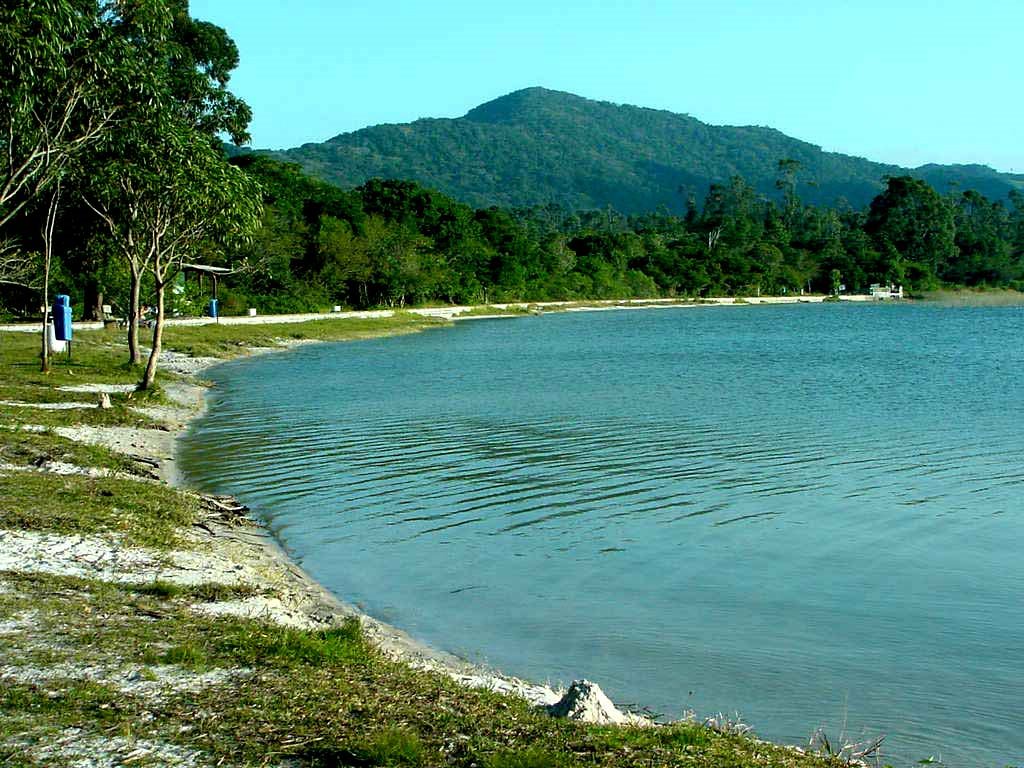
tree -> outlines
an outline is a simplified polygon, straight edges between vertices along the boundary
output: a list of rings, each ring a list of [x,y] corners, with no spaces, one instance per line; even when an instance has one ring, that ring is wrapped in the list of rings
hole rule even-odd
[[[37,288],[39,278],[37,261],[32,254],[21,249],[12,241],[0,242],[0,285],[11,285],[26,288]]]
[[[106,224],[132,271],[132,303],[137,306],[140,271],[149,268],[154,280],[156,311],[151,350],[139,389],[149,388],[155,380],[157,364],[161,352],[166,288],[178,273],[185,258],[210,241],[226,244],[246,240],[257,227],[262,217],[262,202],[259,187],[243,171],[228,164],[203,133],[170,118],[154,124],[159,128],[146,143],[136,143],[120,160],[108,164],[92,207]]]
[[[834,268],[830,270],[830,293],[834,296],[838,296],[841,290],[842,275],[839,269]]]
[[[339,286],[355,283],[358,304],[365,306],[368,302],[367,286],[372,274],[372,265],[365,240],[354,235],[349,223],[325,214],[322,218],[317,239],[317,248],[322,260],[320,275],[327,284],[332,296],[338,296]]]
[[[49,373],[49,346],[47,316],[47,309],[49,305],[49,286],[51,269],[53,261],[53,250],[56,224],[61,198],[61,182],[59,178],[50,191],[46,212],[40,234],[43,246],[42,260],[43,272],[42,285],[43,307],[43,313],[41,347],[41,372]]]
[[[428,253],[429,241],[409,223],[391,225],[376,216],[371,216],[366,223],[367,250],[378,282],[377,290],[380,301],[390,307],[403,307],[427,291],[432,280],[436,279],[434,272],[435,263]]]
[[[175,188],[170,184],[161,186],[160,175],[181,183],[192,174],[198,179],[211,169],[209,158],[197,154],[196,143],[205,141],[213,155],[219,154],[219,133],[226,132],[237,142],[247,139],[246,129],[252,112],[226,89],[230,72],[238,63],[238,50],[222,28],[190,18],[188,0],[136,0],[119,4],[118,35],[130,46],[132,55],[152,84],[153,98],[146,101],[137,100],[126,106],[115,130],[107,133],[102,151],[94,159],[95,177],[91,206],[106,223],[128,265],[132,284],[127,315],[129,358],[134,365],[142,361],[138,341],[139,307],[142,279],[147,269],[163,269],[168,265],[156,263],[166,255],[158,243],[170,231],[168,221],[181,228],[179,214],[189,210],[183,194],[172,194],[167,210],[151,211],[154,190]],[[182,149],[185,161],[202,162],[203,168],[181,169],[181,159],[169,153]],[[144,384],[153,377],[148,364]],[[156,240],[153,232],[164,231]]]
[[[197,130],[213,139],[226,133],[237,146],[249,141],[248,127],[252,117],[251,108],[227,89],[231,74],[239,65],[239,53],[235,43],[222,27],[191,17],[188,0],[167,0],[173,18],[169,44],[166,51],[167,77],[171,96],[179,116]]]
[[[69,165],[96,146],[123,110],[123,99],[144,100],[147,83],[115,31],[118,3],[83,0],[12,0],[0,6],[0,257],[0,281],[35,284],[33,270],[4,233],[7,226],[35,200],[40,200],[68,172]]]
[[[49,365],[45,308],[49,302],[49,283],[61,196],[61,182],[74,174],[76,164],[113,129],[127,99],[140,103],[151,93],[150,82],[138,68],[126,40],[117,29],[123,20],[121,3],[90,0],[15,0],[0,8],[0,238],[0,250],[9,254],[0,265],[0,280],[34,286],[41,282],[44,311],[42,330],[42,369],[47,372]],[[2,230],[35,202],[46,208],[40,226],[42,244],[41,265],[9,255],[15,250]]]
[[[955,283],[973,285],[984,283],[994,284],[1010,280],[1017,276],[1017,270],[1012,258],[1011,227],[1009,214],[1001,202],[993,203],[976,191],[968,190],[956,199],[954,208],[955,224],[955,242],[959,252],[943,276],[945,280]]]
[[[905,177],[889,177],[886,190],[876,197],[871,204],[864,228],[873,238],[879,251],[885,254],[890,246],[912,272],[922,269],[929,273],[932,280],[942,276],[947,266],[956,256],[957,250],[954,240],[955,233],[952,207],[932,187],[922,180]]]
[[[802,206],[797,191],[797,176],[803,165],[798,160],[787,158],[779,161],[777,167],[778,175],[775,183],[776,189],[783,193],[783,208],[784,212],[783,219],[787,228],[792,229],[795,225]]]

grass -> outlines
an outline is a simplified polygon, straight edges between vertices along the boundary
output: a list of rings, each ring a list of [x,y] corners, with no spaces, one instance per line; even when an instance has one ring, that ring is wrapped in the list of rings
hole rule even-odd
[[[333,319],[329,318],[298,323],[279,323],[243,325],[209,324],[198,326],[170,326],[165,329],[164,348],[198,357],[232,358],[246,353],[246,347],[273,347],[296,341],[348,341],[413,332],[446,325],[445,321],[423,317],[406,312],[395,312],[394,317],[366,319],[343,317]]]
[[[176,599],[202,603],[218,602],[239,600],[260,595],[261,591],[250,585],[244,584],[235,584],[227,585],[214,582],[210,582],[193,585],[183,585],[161,580],[155,580],[144,584],[134,585],[130,588],[137,594],[164,600],[172,600]]]
[[[486,768],[562,768],[569,765],[566,755],[551,752],[539,746],[529,746],[520,750],[505,750],[494,753],[485,763]]]
[[[0,405],[0,423],[11,425],[36,425],[48,428],[78,426],[119,426],[143,429],[160,429],[160,423],[133,410],[126,401],[117,399],[117,395],[111,395],[112,407],[108,409],[94,408],[87,408],[68,410],[50,410],[25,407]],[[85,401],[93,400],[95,396],[79,394],[79,399]],[[137,405],[145,404],[145,398],[138,398]]]
[[[39,369],[39,346],[36,334],[17,332],[0,332],[0,401],[22,403],[97,402],[97,394],[62,391],[59,387],[87,384],[110,384],[129,385],[137,383],[141,376],[141,368],[127,364],[127,352],[122,333],[110,330],[76,333],[71,362],[62,355],[51,357],[51,371],[43,374]],[[0,405],[0,425],[18,425],[27,424],[55,427],[80,425],[97,426],[126,426],[138,428],[155,428],[160,426],[148,417],[135,411],[133,407],[165,404],[165,397],[158,391],[110,395],[112,407],[108,409],[88,408],[69,410],[51,410],[13,405]],[[172,374],[164,373],[165,378],[174,378]]]
[[[159,701],[118,693],[109,682],[52,681],[44,685],[13,683],[0,696],[0,745],[14,738],[42,743],[64,728],[75,727],[90,733],[125,733],[144,729],[148,738],[203,752],[210,763],[241,766],[291,763],[300,766],[438,766],[512,768],[543,766],[636,766],[825,768],[840,765],[839,761],[800,754],[733,734],[721,734],[689,722],[654,728],[598,727],[552,719],[519,700],[479,690],[467,690],[439,674],[416,670],[381,656],[365,639],[354,620],[325,632],[305,632],[233,618],[213,619],[194,614],[178,590],[140,590],[138,585],[116,585],[92,580],[34,574],[0,573],[12,590],[0,596],[0,615],[32,610],[41,616],[38,627],[20,641],[25,646],[59,632],[62,645],[52,651],[80,663],[115,669],[178,669],[181,676],[218,669],[241,670],[232,681],[219,685],[168,691]],[[6,658],[15,664],[27,649],[15,647]],[[144,681],[161,678],[153,672],[137,676]]]
[[[123,479],[65,476],[20,472],[0,475],[0,528],[82,535],[113,533],[122,537],[130,545],[167,549],[182,543],[181,529],[195,520],[199,504],[194,496],[159,485]]]
[[[57,461],[72,464],[79,467],[102,467],[117,472],[138,475],[147,475],[131,459],[126,456],[102,447],[69,440],[52,432],[39,433],[20,431],[15,431],[8,434],[4,434],[0,440],[0,462],[25,467],[37,466],[45,461]]]
[[[72,347],[72,357],[69,362],[63,353],[51,357],[51,371],[47,375],[39,371],[39,339],[36,334],[24,332],[0,332],[0,367],[4,372],[4,382],[0,390],[0,399],[11,399],[6,388],[10,386],[44,388],[87,383],[131,384],[139,380],[142,369],[128,364],[126,343],[123,331],[109,330],[76,332]],[[65,399],[82,399],[80,394]]]

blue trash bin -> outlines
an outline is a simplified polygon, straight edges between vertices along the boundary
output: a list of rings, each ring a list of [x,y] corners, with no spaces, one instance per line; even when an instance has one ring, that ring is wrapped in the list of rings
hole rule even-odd
[[[56,301],[52,308],[52,320],[54,328],[54,338],[59,341],[71,341],[72,337],[72,311],[69,296],[61,294],[56,297]]]
[[[218,299],[211,299],[208,304],[207,311],[207,315],[212,318],[218,318]]]

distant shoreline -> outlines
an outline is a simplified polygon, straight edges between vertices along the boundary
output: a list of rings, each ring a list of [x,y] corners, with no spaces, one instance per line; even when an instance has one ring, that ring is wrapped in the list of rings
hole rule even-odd
[[[823,294],[798,296],[769,296],[713,297],[693,299],[619,299],[572,301],[514,302],[473,305],[445,305],[433,307],[420,307],[274,315],[228,315],[217,318],[203,317],[169,317],[164,321],[167,327],[199,326],[213,324],[238,325],[288,324],[331,319],[382,319],[394,317],[396,313],[405,312],[427,318],[457,320],[526,315],[536,311],[593,311],[623,309],[645,309],[679,307],[769,305],[786,305],[823,303],[832,298]],[[39,322],[0,324],[0,331],[30,332],[39,330]],[[855,303],[874,303],[876,299],[866,294],[840,295],[837,301]],[[75,321],[75,330],[102,330],[105,326],[99,321]],[[498,310],[490,315],[488,309]],[[1024,305],[1024,294],[1020,301]]]

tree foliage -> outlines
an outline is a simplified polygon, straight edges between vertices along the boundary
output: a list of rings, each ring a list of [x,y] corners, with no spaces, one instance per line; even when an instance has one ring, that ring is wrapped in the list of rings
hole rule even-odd
[[[257,267],[237,279],[225,296],[228,311],[256,305],[270,311],[314,311],[338,304],[360,307],[430,302],[472,303],[508,300],[565,300],[651,296],[689,296],[833,292],[841,283],[849,291],[866,291],[872,282],[902,281],[910,288],[926,288],[941,283],[1017,285],[1024,274],[1021,249],[1014,244],[1023,204],[1012,209],[972,192],[960,199],[942,198],[921,182],[895,177],[873,206],[865,211],[811,207],[792,192],[779,201],[763,198],[738,176],[725,185],[712,185],[702,204],[682,218],[663,211],[629,217],[610,211],[572,212],[548,205],[532,209],[475,209],[411,182],[375,179],[349,192],[305,176],[298,167],[250,153],[233,161],[258,180],[265,193],[266,214],[263,228],[250,248],[234,257]]]
[[[72,270],[95,283],[106,268],[101,259],[112,254],[123,259],[130,287],[127,302],[130,359],[139,363],[138,329],[140,297],[146,281],[154,292],[157,310],[152,349],[141,386],[151,385],[160,349],[164,292],[185,259],[219,246],[236,246],[257,228],[262,215],[260,194],[253,179],[228,164],[220,148],[220,135],[244,142],[251,111],[227,89],[230,73],[238,62],[238,50],[223,28],[191,18],[187,0],[16,0],[0,9],[0,126],[0,269],[0,281],[15,282],[10,273],[26,271],[32,260],[23,243],[12,245],[13,236],[31,232],[42,211],[46,273],[49,269],[56,233],[78,231],[86,245],[76,257],[66,259]],[[73,201],[59,222],[50,188],[62,183],[73,192]],[[89,209],[96,215],[97,228],[78,224]]]
[[[1024,180],[980,166],[927,166],[914,171],[829,151],[763,126],[711,126],[687,115],[595,101],[541,88],[529,88],[500,97],[456,119],[424,119],[402,125],[378,125],[272,154],[279,159],[299,163],[309,174],[350,189],[377,177],[408,179],[478,207],[544,205],[553,201],[570,209],[603,209],[608,205],[628,214],[644,214],[664,205],[681,215],[690,196],[699,201],[712,183],[723,184],[739,176],[760,195],[779,200],[795,194],[818,205],[839,205],[841,198],[863,207],[884,188],[884,176],[914,175],[945,193],[951,181],[981,192],[992,199],[1001,199]]]
[[[0,251],[14,249],[8,227],[17,216],[71,170],[71,164],[89,152],[113,126],[126,99],[144,103],[146,80],[110,21],[116,11],[116,4],[82,0],[13,0],[0,7]]]

